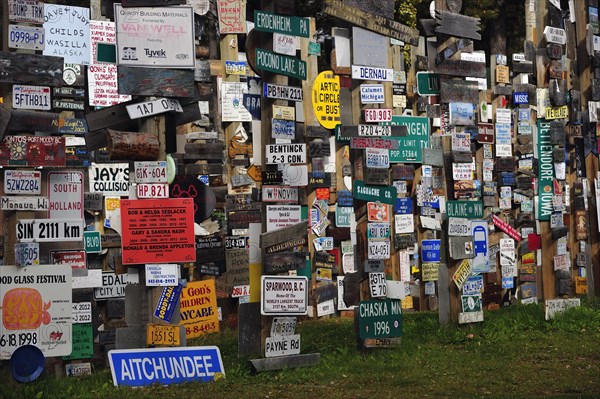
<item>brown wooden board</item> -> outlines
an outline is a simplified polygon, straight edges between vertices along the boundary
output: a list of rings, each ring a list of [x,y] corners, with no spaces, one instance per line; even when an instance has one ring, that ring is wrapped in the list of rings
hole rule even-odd
[[[260,247],[265,249],[265,254],[285,251],[299,245],[305,245],[307,242],[307,231],[308,227],[307,220],[290,226],[261,234],[260,241]]]
[[[194,97],[196,93],[193,70],[157,68],[146,68],[118,66],[118,90],[119,94],[123,94],[147,96],[184,97]]]
[[[480,19],[443,11],[436,11],[436,21],[438,25],[436,28],[436,33],[441,33],[449,35],[477,40],[481,40],[481,36],[478,32],[480,29]]]
[[[442,64],[437,65],[433,68],[434,72],[439,74],[459,76],[466,77],[471,77],[486,78],[486,64],[477,62],[459,60],[455,60],[445,60]]]
[[[97,110],[87,112],[85,115],[89,130],[92,131],[113,127],[117,127],[127,130],[134,130],[137,126],[137,121],[132,121],[129,117],[126,107],[130,103],[122,103],[109,107],[101,108]],[[124,128],[123,126],[131,126],[131,129]]]
[[[478,83],[474,81],[459,80],[445,79],[441,79],[440,97],[442,103],[461,102],[467,102],[476,104],[479,103],[479,92]]]
[[[473,161],[473,153],[472,153],[468,151],[453,151],[452,154],[452,158],[453,162],[458,163],[472,163]]]
[[[121,0],[122,8],[133,7],[151,7],[170,6],[186,4],[185,0]]]
[[[560,44],[554,43],[548,43],[547,46],[547,53],[549,58],[553,60],[560,60],[562,57],[562,47]]]
[[[31,132],[35,132],[58,133],[59,118],[59,114],[57,113],[39,111],[21,110],[13,110],[10,119],[7,130],[10,131],[22,132],[26,131]]]
[[[223,164],[219,163],[196,163],[192,164],[185,164],[185,175],[212,175],[219,174],[219,175],[223,173]]]
[[[364,173],[364,181],[366,184],[379,185],[389,185],[389,170],[381,168],[366,168],[365,166]]]
[[[392,165],[392,180],[403,180],[412,181],[415,176],[415,165],[406,165],[401,164],[397,165]]]
[[[308,255],[308,251],[301,251],[297,252],[285,252],[266,254],[263,256],[264,272],[267,274],[272,274],[286,272],[290,270],[297,270],[306,267],[306,258]]]
[[[435,64],[439,64],[445,60],[450,58],[455,55],[459,51],[464,49],[472,44],[471,40],[465,38],[461,38],[448,46],[439,52],[438,53],[435,58]]]
[[[444,166],[443,157],[443,151],[440,149],[423,148],[423,152],[422,161],[424,165],[428,165],[442,167]]]
[[[159,142],[158,133],[134,132],[127,132],[107,129],[108,149],[111,160],[154,160],[158,159],[159,151]]]
[[[37,85],[43,85],[59,87],[63,85],[63,68],[64,58],[31,54],[25,54],[6,52],[0,52],[0,82],[4,82]]]
[[[11,118],[11,110],[6,106],[2,103],[0,103],[0,140],[2,140],[7,129]]]
[[[524,73],[533,73],[533,63],[530,61],[522,61],[518,62],[513,62],[513,71],[515,74]]]
[[[91,211],[102,211],[104,203],[102,193],[95,193],[86,192],[84,195],[84,210]]]
[[[419,45],[419,34],[418,30],[409,27],[392,20],[360,10],[354,7],[349,6],[337,0],[325,0],[322,12],[349,22],[353,24],[386,36],[409,43],[415,46]]]

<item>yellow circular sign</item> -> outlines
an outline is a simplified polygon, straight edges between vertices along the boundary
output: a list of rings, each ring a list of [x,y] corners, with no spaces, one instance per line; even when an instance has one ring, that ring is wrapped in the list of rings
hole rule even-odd
[[[323,71],[318,75],[313,84],[312,95],[312,104],[315,115],[320,124],[325,128],[330,129],[334,129],[337,125],[341,123],[339,98],[340,88],[340,83],[339,76],[335,75],[332,71]]]

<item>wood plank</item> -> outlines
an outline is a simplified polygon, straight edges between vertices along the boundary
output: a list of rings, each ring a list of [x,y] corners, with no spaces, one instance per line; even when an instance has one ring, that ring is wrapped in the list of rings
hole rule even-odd
[[[110,107],[101,108],[97,110],[87,112],[85,115],[86,120],[90,131],[95,131],[107,128],[114,128],[118,126],[119,129],[126,130],[135,130],[138,124],[136,120],[131,120],[125,106],[132,104],[128,102],[114,105]],[[131,128],[127,128],[128,125]]]
[[[471,77],[486,78],[486,64],[477,62],[458,60],[445,60],[442,64],[437,65],[433,68],[435,72],[439,74],[450,75],[465,77]]]
[[[255,372],[260,372],[285,369],[287,368],[306,367],[314,366],[320,362],[320,353],[310,353],[312,354],[291,355],[256,359],[249,360]]]
[[[26,54],[6,52],[0,52],[0,82],[17,83],[21,84],[44,85],[59,87],[63,85],[63,70],[64,58],[31,54]]]
[[[308,255],[308,251],[300,251],[298,252],[283,252],[263,255],[264,272],[267,274],[273,274],[285,272],[292,270],[297,270],[306,267],[306,259]]]
[[[441,103],[460,102],[467,102],[475,104],[479,103],[479,93],[478,82],[473,81],[446,79],[440,79],[441,84],[440,89]]]
[[[409,27],[392,20],[380,16],[365,12],[354,7],[349,6],[338,0],[325,0],[322,12],[349,22],[353,24],[386,36],[409,43],[415,46],[419,45],[419,34],[418,30]]]
[[[108,129],[108,149],[111,160],[154,160],[158,159],[159,153],[159,140],[158,133],[136,132],[127,132]]]
[[[13,110],[8,125],[7,130],[10,131],[25,132],[23,131],[33,132],[40,131],[50,133],[58,133],[59,119],[59,114],[57,113],[40,111],[20,110]]]
[[[224,168],[222,163],[196,163],[192,164],[185,164],[185,175],[219,175],[223,174],[223,168]]]
[[[480,19],[466,16],[445,11],[440,11],[436,10],[436,21],[438,25],[435,29],[436,33],[441,33],[449,35],[477,40],[481,40],[481,36],[478,32],[480,29]]]
[[[435,60],[435,65],[442,63],[444,60],[452,58],[456,53],[472,45],[474,43],[470,40],[465,38],[461,38],[448,46],[436,55]]]
[[[278,229],[270,232],[262,233],[260,239],[261,246],[265,251],[267,253],[274,253],[275,248],[271,248],[271,251],[268,250],[269,247],[273,247],[277,244],[284,243],[288,241],[296,240],[297,238],[306,237],[308,228],[307,220],[284,228]],[[289,249],[289,247],[282,249]],[[281,246],[286,247],[286,245]]]
[[[118,66],[118,90],[119,94],[123,94],[147,96],[184,97],[194,97],[196,93],[193,70],[158,68],[146,68]]]
[[[1,103],[0,103],[0,140],[2,140],[8,127],[11,117],[11,111],[5,104]]]

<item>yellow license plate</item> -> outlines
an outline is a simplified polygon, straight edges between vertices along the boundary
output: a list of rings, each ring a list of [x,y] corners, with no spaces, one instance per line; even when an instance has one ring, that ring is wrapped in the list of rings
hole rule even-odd
[[[568,117],[568,106],[562,106],[560,107],[546,107],[546,115],[545,119],[563,119]]]
[[[147,346],[180,346],[180,326],[158,324],[147,324]]]

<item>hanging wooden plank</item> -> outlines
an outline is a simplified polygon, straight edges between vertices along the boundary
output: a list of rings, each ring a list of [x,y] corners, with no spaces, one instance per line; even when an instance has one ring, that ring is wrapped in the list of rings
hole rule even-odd
[[[453,36],[477,40],[481,40],[481,36],[478,32],[480,29],[480,19],[443,11],[436,11],[436,22],[439,24],[436,28],[436,33],[441,33]]]
[[[57,113],[37,111],[21,110],[13,110],[9,121],[7,131],[13,131],[22,132],[26,131],[31,132],[37,132],[35,131],[50,133],[58,133],[59,119],[59,114]]]
[[[196,93],[193,70],[179,69],[130,67],[118,66],[118,90],[119,94],[123,94],[147,96],[186,97],[194,97]]]
[[[439,74],[450,75],[465,77],[469,77],[486,78],[486,64],[477,62],[460,60],[447,60],[440,64],[433,67],[434,71]]]
[[[419,34],[418,30],[411,28],[393,20],[369,13],[347,5],[338,0],[325,0],[322,12],[349,22],[353,24],[386,36],[409,43],[415,46],[419,45]]]
[[[108,129],[108,149],[111,160],[154,160],[158,159],[159,149],[159,145],[158,134],[119,131]]]
[[[478,83],[474,81],[459,80],[445,79],[441,79],[441,90],[440,88],[441,102],[443,103],[458,102],[479,103],[479,92]]]
[[[97,110],[88,112],[85,115],[89,131],[95,131],[107,128],[114,128],[118,126],[119,129],[126,130],[134,130],[137,126],[137,121],[132,121],[129,117],[126,107],[130,102],[118,104],[109,107],[101,108]]]
[[[63,85],[63,70],[64,58],[31,54],[25,54],[6,52],[0,52],[0,82],[50,86],[59,87]]]
[[[2,140],[7,129],[11,118],[11,110],[6,106],[2,103],[0,103],[0,140]]]

